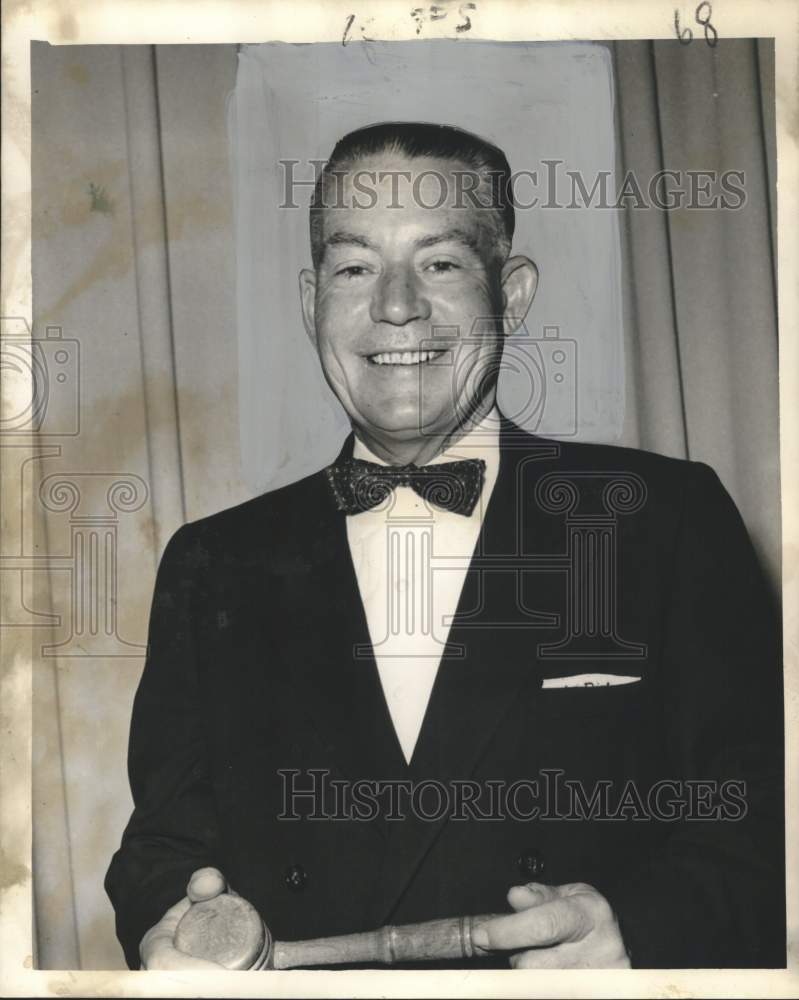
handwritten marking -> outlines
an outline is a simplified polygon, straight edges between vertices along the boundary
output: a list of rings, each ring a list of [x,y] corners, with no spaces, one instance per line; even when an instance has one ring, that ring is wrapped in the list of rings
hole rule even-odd
[[[694,15],[696,23],[702,27],[706,44],[711,48],[716,46],[719,37],[716,29],[711,22],[712,8],[711,4],[708,0],[704,0],[696,8]],[[674,9],[674,26],[676,37],[682,45],[688,45],[693,39],[693,31],[688,27],[680,29],[680,16],[679,9]]]
[[[416,22],[416,35],[420,34],[425,23],[431,23],[446,19],[452,13],[456,0],[442,0],[442,2],[428,7],[417,7],[412,9],[410,13],[411,18]],[[466,2],[457,4],[457,14],[462,20],[454,26],[454,31],[459,34],[470,30],[472,25],[468,12],[473,12],[478,8],[475,2]]]
[[[477,4],[473,2],[465,2],[457,3],[457,0],[441,0],[441,2],[433,4],[427,7],[415,7],[410,12],[410,17],[416,22],[416,35],[420,34],[425,23],[432,23],[446,19],[454,12],[460,20],[452,25],[456,34],[462,34],[471,30],[472,24],[471,14],[477,10]],[[356,25],[357,15],[352,12],[346,19],[342,35],[342,46],[346,46],[353,38]],[[370,18],[357,25],[363,41],[375,41],[372,37],[366,34],[366,27],[374,22],[374,18]]]

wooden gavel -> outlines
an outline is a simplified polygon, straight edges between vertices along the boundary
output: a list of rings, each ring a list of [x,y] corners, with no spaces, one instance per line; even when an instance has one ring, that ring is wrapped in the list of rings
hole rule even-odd
[[[395,964],[399,963],[462,959],[490,954],[472,942],[472,930],[496,915],[456,917],[400,926],[386,926],[372,931],[290,942],[275,941],[256,909],[240,896],[224,893],[211,899],[193,904],[180,921],[174,937],[175,946],[184,953],[215,962],[230,970],[277,970],[304,967],[367,963]]]

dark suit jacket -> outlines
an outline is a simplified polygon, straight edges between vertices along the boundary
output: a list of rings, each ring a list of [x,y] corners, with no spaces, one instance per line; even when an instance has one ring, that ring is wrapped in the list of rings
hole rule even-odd
[[[139,939],[184,892],[192,870],[214,864],[257,907],[278,939],[290,940],[452,915],[505,911],[508,887],[528,881],[588,882],[610,899],[636,967],[781,966],[785,965],[782,694],[780,626],[738,511],[710,467],[630,449],[544,441],[503,425],[500,470],[413,759],[406,767],[388,713],[373,658],[353,655],[369,638],[341,514],[336,510],[322,473],[179,529],[164,552],[154,591],[147,660],[133,710],[128,768],[136,807],[106,879],[127,961],[137,968]],[[605,781],[616,817],[556,818],[574,802],[561,791],[538,817],[461,818],[347,819],[285,819],[286,770],[295,770],[297,787],[310,785],[310,769],[328,770],[333,779],[474,781],[555,780],[580,782],[586,799]],[[636,801],[660,780],[673,781],[661,802],[692,796],[694,818],[643,816]],[[598,672],[640,676],[638,683],[592,689],[542,688],[546,677]],[[701,782],[740,782],[714,796]],[[524,791],[515,801],[527,813],[533,799]]]

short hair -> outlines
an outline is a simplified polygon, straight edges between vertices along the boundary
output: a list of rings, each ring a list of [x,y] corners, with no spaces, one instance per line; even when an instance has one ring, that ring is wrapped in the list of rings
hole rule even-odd
[[[394,152],[409,158],[430,157],[460,162],[476,173],[482,186],[490,185],[491,195],[487,203],[480,202],[480,207],[491,213],[494,221],[499,254],[504,260],[510,252],[515,225],[511,170],[505,154],[501,149],[479,136],[454,126],[415,122],[388,122],[369,125],[347,134],[338,141],[316,181],[310,211],[310,239],[313,264],[318,268],[323,256],[323,215],[325,208],[325,191],[328,180],[335,173],[342,172],[357,159],[384,152]]]

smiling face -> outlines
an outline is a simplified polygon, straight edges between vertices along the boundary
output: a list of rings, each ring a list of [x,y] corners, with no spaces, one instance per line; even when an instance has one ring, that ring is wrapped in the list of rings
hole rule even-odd
[[[302,271],[300,281],[305,325],[317,348],[326,379],[347,412],[357,434],[377,454],[389,462],[428,461],[453,438],[464,423],[487,412],[493,404],[503,335],[512,331],[524,317],[535,290],[536,268],[525,258],[499,259],[495,214],[488,210],[455,205],[455,171],[469,170],[465,164],[426,157],[409,158],[389,152],[367,156],[348,166],[332,207],[323,212],[321,256],[314,271]],[[447,349],[430,350],[433,338]],[[364,178],[368,178],[369,196],[363,194]]]

